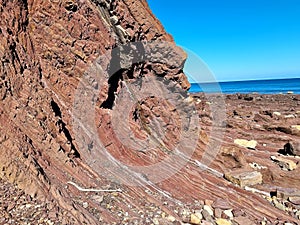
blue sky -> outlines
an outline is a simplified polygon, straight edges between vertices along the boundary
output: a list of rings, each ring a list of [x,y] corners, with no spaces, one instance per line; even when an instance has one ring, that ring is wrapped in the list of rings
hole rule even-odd
[[[148,0],[150,7],[154,13],[163,24],[168,33],[172,34],[177,44],[192,51],[200,57],[208,66],[214,74],[218,81],[231,80],[243,80],[273,78],[300,77],[300,1],[298,0],[229,0],[188,0],[182,1],[172,0]]]

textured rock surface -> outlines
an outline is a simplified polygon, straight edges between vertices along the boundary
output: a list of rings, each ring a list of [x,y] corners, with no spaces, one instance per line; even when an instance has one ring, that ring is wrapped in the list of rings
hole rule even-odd
[[[236,170],[225,174],[225,178],[231,182],[236,184],[242,187],[249,186],[258,185],[256,184],[261,184],[263,180],[262,178],[262,174],[260,172],[254,171]]]
[[[297,111],[299,111],[299,95],[279,96],[249,96],[237,95],[227,96],[227,123],[217,125],[216,130],[226,132],[224,139],[218,136],[211,127],[214,117],[211,112],[220,108],[213,99],[208,99],[204,96],[195,96],[201,126],[197,147],[185,166],[173,176],[154,184],[147,181],[147,174],[138,174],[144,182],[141,186],[126,186],[97,171],[97,163],[88,162],[88,153],[81,148],[72,128],[72,111],[76,91],[82,77],[91,67],[101,65],[113,71],[112,58],[117,57],[125,65],[132,63],[125,53],[141,53],[137,51],[121,52],[115,55],[112,49],[130,42],[161,40],[160,41],[174,42],[150,11],[145,1],[127,0],[107,1],[103,0],[83,1],[0,0],[0,139],[0,176],[24,191],[27,203],[33,205],[41,205],[43,199],[45,210],[52,209],[52,221],[61,224],[132,224],[171,223],[190,222],[191,214],[203,214],[202,224],[214,224],[216,217],[203,210],[205,204],[224,198],[235,210],[240,209],[239,216],[243,216],[258,224],[266,218],[270,225],[285,221],[294,222],[299,218],[296,205],[288,206],[288,200],[278,198],[270,201],[263,198],[264,193],[270,193],[280,189],[282,193],[290,192],[286,188],[297,189],[292,193],[296,193],[300,186],[299,167],[292,171],[283,171],[271,161],[270,157],[289,141],[299,141],[299,130],[292,126],[300,123]],[[151,96],[138,103],[133,109],[127,128],[131,128],[136,138],[143,139],[150,133],[155,137],[161,133],[160,126],[167,130],[165,140],[159,140],[159,147],[150,151],[141,150],[137,151],[131,149],[119,140],[113,128],[111,115],[127,104],[120,101],[126,82],[131,84],[145,77],[164,77],[168,84],[185,91],[190,87],[182,70],[186,55],[179,49],[171,50],[163,45],[160,49],[170,53],[163,63],[156,61],[139,63],[116,72],[111,78],[103,77],[104,83],[90,81],[95,89],[101,84],[101,91],[96,101],[95,122],[99,138],[111,156],[123,163],[144,166],[161,161],[177,143],[182,122],[176,110],[165,101]],[[232,185],[223,178],[224,173],[240,168],[247,169],[248,165],[254,162],[262,166],[263,184],[255,186],[258,191],[253,193]],[[221,152],[208,168],[201,164],[201,159],[211,139],[222,144]],[[0,222],[8,223],[11,216],[18,216],[19,204],[15,205],[1,205],[5,220]],[[256,150],[251,150],[233,145],[235,139],[257,140]],[[123,192],[98,192],[99,189],[121,189]],[[275,207],[275,203],[280,204],[287,208],[286,213]],[[4,183],[2,192],[9,192],[10,186]],[[28,217],[36,218],[29,213],[33,213],[28,205]],[[193,98],[186,98],[186,104],[193,102]],[[159,175],[165,175],[169,170],[161,170]],[[89,143],[88,148],[93,152],[93,143]],[[158,59],[162,56],[154,53],[153,57]],[[273,117],[272,111],[282,113]],[[11,192],[6,199],[13,199]],[[20,189],[12,189],[17,195]],[[219,214],[225,217],[224,212],[219,210]],[[96,60],[102,55],[102,62]],[[129,45],[131,50],[137,45]],[[185,146],[189,146],[190,142],[184,142]],[[79,186],[72,185],[70,181]],[[183,98],[188,97],[183,93]]]

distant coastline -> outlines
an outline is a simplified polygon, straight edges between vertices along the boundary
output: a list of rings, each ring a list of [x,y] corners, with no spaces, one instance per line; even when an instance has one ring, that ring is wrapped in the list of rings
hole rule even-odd
[[[222,93],[226,94],[245,93],[273,94],[287,94],[289,93],[300,94],[300,78],[288,78],[286,79],[274,79],[252,80],[232,81],[209,83],[192,83],[191,86],[190,93],[199,93],[203,92],[208,93]]]

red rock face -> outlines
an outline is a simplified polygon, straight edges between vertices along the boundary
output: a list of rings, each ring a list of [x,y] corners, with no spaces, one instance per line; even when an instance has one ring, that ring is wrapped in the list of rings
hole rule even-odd
[[[0,85],[1,112],[0,116],[1,142],[0,162],[1,176],[7,178],[31,195],[43,196],[49,200],[54,199],[57,205],[67,210],[69,217],[81,224],[85,222],[89,224],[96,223],[95,216],[86,212],[81,206],[73,207],[72,193],[78,193],[76,189],[70,187],[72,191],[65,189],[66,182],[73,179],[87,187],[96,186],[105,186],[105,181],[96,181],[100,175],[96,173],[81,160],[81,153],[75,140],[72,128],[72,108],[78,82],[94,61],[100,56],[108,56],[106,63],[110,62],[112,56],[106,54],[117,46],[130,42],[159,40],[173,42],[171,36],[166,34],[160,23],[151,13],[145,1],[8,1],[2,0],[0,4],[1,19],[0,26],[0,72],[1,76]],[[115,80],[107,80],[100,84],[102,88],[99,97],[100,108],[98,112],[100,138],[104,143],[113,141],[112,150],[118,153],[120,145],[114,137],[113,132],[109,127],[111,119],[108,114],[113,105],[110,95],[114,95],[115,90],[110,91],[127,77],[133,80],[138,76],[146,73],[144,67],[153,75],[157,71],[187,89],[189,85],[182,71],[183,62],[178,68],[170,68],[157,61],[156,63],[142,63],[120,72]],[[144,106],[150,108],[151,101]],[[181,56],[184,60],[186,56],[181,52]],[[111,221],[106,217],[104,212],[104,220]]]
[[[156,219],[165,224],[188,220],[191,213],[203,207],[202,200],[219,201],[225,197],[241,221],[250,219],[258,223],[265,217],[270,221],[296,221],[293,217],[275,208],[260,196],[232,185],[223,178],[223,173],[239,168],[248,169],[248,163],[254,161],[269,167],[263,171],[263,185],[257,187],[265,191],[273,191],[273,185],[298,189],[297,168],[285,179],[286,172],[281,171],[271,160],[266,163],[262,161],[263,152],[251,154],[250,150],[234,146],[231,138],[246,138],[251,131],[261,134],[270,131],[275,132],[274,136],[266,136],[266,151],[276,151],[271,147],[277,131],[286,134],[281,140],[275,140],[282,147],[289,140],[300,136],[297,128],[291,125],[299,125],[297,117],[285,118],[290,124],[277,120],[265,110],[254,115],[248,110],[235,108],[229,111],[227,127],[216,123],[216,130],[211,126],[222,113],[213,113],[226,105],[219,104],[215,107],[205,103],[205,97],[201,97],[202,102],[193,107],[195,101],[186,94],[189,84],[182,70],[186,57],[185,53],[174,45],[172,37],[166,33],[160,23],[151,13],[146,1],[126,0],[111,1],[105,0],[81,1],[0,0],[0,100],[0,177],[7,179],[30,195],[44,199],[52,211],[52,217],[64,224],[149,224]],[[203,171],[202,158],[209,160],[216,157],[208,171]],[[214,148],[222,144],[220,155]],[[116,190],[111,192],[99,192],[99,189]],[[230,107],[237,99],[225,103]],[[225,132],[229,135],[224,140],[221,134]],[[217,208],[220,215],[224,216],[221,207]],[[254,127],[253,121],[259,123],[261,127]],[[290,203],[298,202],[295,195]],[[237,104],[246,105],[245,101],[240,100]],[[214,139],[216,145],[208,145]],[[238,120],[237,115],[246,121]]]

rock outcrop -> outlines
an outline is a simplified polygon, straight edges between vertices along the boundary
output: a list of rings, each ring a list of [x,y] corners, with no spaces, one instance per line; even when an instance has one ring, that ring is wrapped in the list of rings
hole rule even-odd
[[[299,188],[298,168],[292,171],[282,171],[269,157],[292,138],[299,137],[299,132],[293,126],[299,123],[297,114],[289,118],[268,113],[266,108],[272,105],[272,97],[260,101],[257,96],[229,96],[225,100],[221,97],[196,96],[192,98],[186,92],[190,86],[182,70],[187,56],[174,43],[172,38],[152,14],[145,0],[64,0],[58,1],[42,0],[0,0],[0,180],[5,180],[4,189],[13,190],[7,194],[12,195],[14,189],[22,201],[28,201],[28,218],[34,213],[32,204],[39,208],[44,222],[53,221],[64,224],[178,224],[182,222],[230,224],[236,221],[271,224],[284,221],[295,222],[298,218],[297,210],[298,196],[294,194],[290,200],[277,198],[268,202],[265,195],[281,188],[282,193],[287,188]],[[223,178],[223,174],[240,169],[248,170],[248,163],[256,163],[261,166],[262,179],[249,191],[234,185]],[[11,218],[26,208],[19,200],[14,204],[0,205],[4,212],[0,223],[31,221]],[[250,150],[233,144],[235,139],[257,140],[257,144]],[[281,102],[299,107],[297,95],[289,95]],[[232,105],[250,105],[252,110],[238,109]],[[227,123],[222,120],[225,104],[228,108]],[[288,213],[272,205],[283,205]],[[15,198],[2,195],[1,200]],[[48,210],[50,219],[43,218]],[[226,208],[220,199],[228,201]],[[283,134],[282,138],[278,140],[278,134]],[[262,147],[265,140],[267,147]],[[19,193],[21,188],[26,193]],[[219,119],[223,123],[215,123]]]
[[[118,61],[122,56],[112,50],[127,43],[137,43],[153,41],[168,42],[171,46],[173,42],[172,37],[166,33],[160,23],[151,13],[145,1],[108,1],[104,0],[82,1],[75,0],[67,1],[35,1],[31,0],[17,1],[0,0],[0,13],[1,17],[0,26],[0,100],[0,175],[24,190],[30,195],[43,197],[66,210],[72,224],[76,221],[81,224],[85,223],[90,224],[97,223],[97,219],[83,207],[74,202],[74,196],[78,196],[78,190],[71,186],[66,189],[67,181],[72,180],[86,187],[99,187],[111,184],[103,182],[93,170],[82,160],[84,156],[79,147],[72,129],[72,110],[76,96],[76,91],[81,79],[100,57],[110,68],[114,66],[111,62]],[[101,140],[112,149],[119,151],[120,143],[116,142],[111,143],[114,139],[110,125],[111,121],[109,114],[114,104],[115,95],[123,80],[137,80],[146,74],[153,77],[158,74],[184,90],[190,87],[182,71],[183,64],[187,55],[178,48],[172,57],[181,61],[177,67],[168,65],[160,61],[154,62],[145,61],[134,63],[128,68],[121,68],[109,78],[103,77],[104,82],[96,85],[102,86],[99,94],[98,123]],[[141,103],[140,107],[145,111],[154,104],[159,104],[160,99],[151,99]]]

